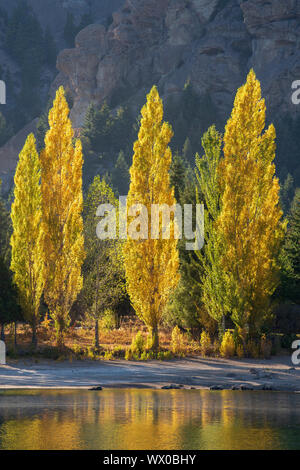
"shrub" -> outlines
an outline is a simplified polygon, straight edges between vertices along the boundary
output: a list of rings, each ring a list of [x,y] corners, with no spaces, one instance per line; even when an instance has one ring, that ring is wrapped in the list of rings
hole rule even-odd
[[[133,337],[132,343],[130,348],[131,350],[133,355],[135,355],[139,358],[141,356],[145,349],[145,340],[143,335],[141,331],[140,330],[134,338]]]
[[[211,342],[209,334],[204,330],[203,330],[201,334],[200,342],[200,346],[201,354],[204,356],[208,356],[211,351]]]
[[[250,339],[251,340],[248,340],[246,347],[247,351],[247,355],[251,358],[258,359],[260,354],[259,348],[260,350],[259,346],[254,340]]]
[[[271,340],[272,344],[271,355],[276,355],[280,353],[281,349],[281,335],[279,334],[273,334],[268,338]]]
[[[124,348],[121,347],[123,346],[115,346],[112,352],[113,357],[116,358],[124,358],[126,353]]]
[[[180,330],[178,326],[175,326],[172,332],[171,347],[174,354],[179,354],[183,352],[184,346],[184,342],[183,335]]]
[[[244,347],[240,344],[238,344],[236,348],[236,352],[239,359],[244,358],[245,354],[244,351]]]
[[[85,349],[78,345],[74,343],[72,347],[73,352],[75,355],[76,356],[84,356],[85,352]]]
[[[49,330],[51,326],[51,318],[49,313],[46,313],[44,318],[42,322],[41,321],[40,326],[46,330],[46,331],[50,331]]]
[[[112,360],[114,358],[113,355],[112,351],[105,351],[104,359],[107,360]]]
[[[95,351],[93,347],[88,347],[87,350],[87,355],[88,359],[94,360],[95,358]]]
[[[152,350],[153,346],[153,339],[151,334],[148,334],[147,336],[146,345],[146,349],[148,350]]]
[[[234,340],[233,336],[231,332],[227,330],[224,335],[222,341],[220,348],[220,353],[222,357],[229,358],[234,356],[235,352],[235,347]]]
[[[162,361],[164,360],[168,360],[172,359],[172,355],[171,351],[159,351],[157,355],[157,359]]]
[[[116,328],[116,318],[115,314],[112,310],[108,309],[106,309],[101,319],[101,324],[102,328],[108,330],[112,330]]]
[[[132,360],[133,357],[131,349],[130,348],[126,350],[125,355],[125,360],[129,361]]]
[[[57,360],[59,359],[60,355],[59,351],[55,347],[47,346],[48,347],[44,347],[41,351],[41,356],[46,359]]]
[[[18,359],[18,355],[17,351],[13,348],[9,347],[11,348],[7,348],[7,353],[6,351],[7,357],[8,357],[12,359]]]
[[[146,355],[147,360],[152,360],[156,357],[155,356],[154,352],[150,350],[150,351],[147,352]]]
[[[141,354],[140,359],[142,361],[147,361],[148,359],[148,353],[145,351]]]
[[[265,334],[263,335],[262,336],[260,342],[260,348],[262,356],[266,359],[270,358],[271,356],[272,347],[272,343],[270,339],[267,338]]]
[[[290,349],[292,345],[293,342],[298,339],[297,335],[293,334],[287,334],[282,336],[281,344],[282,348],[286,349]]]
[[[212,354],[213,356],[217,356],[219,355],[220,347],[220,343],[218,339],[215,339],[212,345],[212,350],[211,348]]]

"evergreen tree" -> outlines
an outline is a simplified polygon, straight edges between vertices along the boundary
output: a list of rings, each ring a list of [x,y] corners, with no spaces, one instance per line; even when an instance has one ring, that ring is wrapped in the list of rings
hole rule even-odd
[[[5,46],[8,53],[17,63],[20,69],[21,86],[20,91],[15,98],[14,126],[17,130],[40,113],[42,104],[40,89],[42,85],[41,76],[42,69],[46,62],[46,51],[43,31],[33,11],[25,1],[20,1],[13,10],[8,22],[6,30]],[[7,84],[7,88],[9,91],[11,87]]]
[[[89,25],[93,23],[93,18],[91,14],[92,13],[87,13],[83,15],[82,16],[80,22],[77,29],[77,33]]]
[[[282,279],[280,289],[281,297],[286,300],[290,300],[296,303],[300,303],[300,189],[298,188],[295,193],[295,195],[291,206],[291,210],[288,219],[288,229],[281,256],[283,268],[282,273]]]
[[[281,188],[280,197],[281,206],[285,215],[286,214],[288,213],[291,207],[291,204],[293,200],[294,192],[294,179],[289,172]]]
[[[184,190],[185,184],[186,171],[186,167],[184,159],[180,156],[178,152],[176,152],[172,160],[171,166],[170,169],[170,183],[173,188],[174,186],[174,193],[176,201],[180,202],[180,197],[183,190]]]
[[[73,48],[75,44],[74,41],[78,30],[75,24],[74,20],[74,16],[72,12],[68,12],[64,29],[64,38],[68,47]]]
[[[206,242],[204,252],[197,252],[199,269],[201,273],[202,295],[202,301],[208,313],[218,324],[220,337],[226,328],[224,323],[226,311],[226,281],[222,261],[224,253],[224,247],[223,238],[215,225],[220,213],[220,203],[221,195],[219,177],[219,169],[221,154],[222,136],[217,132],[215,127],[213,126],[203,135],[202,144],[204,151],[204,155],[201,159],[197,153],[196,158],[196,172],[198,187],[198,193],[202,192],[203,202],[205,206],[205,238]],[[199,195],[197,203],[201,202]]]
[[[118,158],[114,167],[112,174],[112,179],[114,186],[118,189],[118,193],[123,196],[127,195],[129,187],[129,168],[125,158],[124,152],[121,150],[119,153]]]
[[[172,124],[174,131],[174,138],[171,146],[173,151],[180,149],[184,157],[190,164],[194,164],[193,159],[199,144],[199,135],[201,135],[207,130],[207,126],[214,123],[217,127],[221,122],[216,108],[208,94],[200,95],[195,89],[191,81],[189,79],[184,86],[179,100],[173,100],[169,98],[166,103],[166,110],[167,120]]]
[[[40,303],[45,281],[44,236],[42,225],[40,174],[40,166],[39,157],[36,149],[34,135],[30,134],[27,139],[23,149],[20,154],[15,176],[14,201],[12,205],[11,214],[13,229],[11,240],[12,252],[11,269],[14,274],[14,282],[18,288],[20,304],[26,319],[30,324],[32,329],[32,343],[36,348],[37,342],[36,329],[38,324]]]
[[[2,113],[0,111],[0,146],[3,146],[12,135],[13,132],[11,126],[8,125],[6,120]]]
[[[9,257],[9,242],[11,225],[10,220],[10,215],[7,209],[6,208],[5,203],[1,196],[1,185],[2,183],[0,179],[0,256],[3,260],[8,261]]]
[[[145,322],[152,336],[153,349],[157,350],[159,345],[158,330],[163,314],[171,293],[178,283],[179,277],[178,271],[179,261],[177,242],[174,238],[174,222],[170,221],[170,239],[163,239],[160,227],[158,240],[152,236],[146,215],[142,211],[136,220],[130,222],[128,237],[124,247],[124,253],[127,288],[132,304],[138,316]],[[128,198],[128,209],[137,204],[143,204],[150,215],[152,204],[166,204],[170,207],[175,204],[174,191],[170,185],[169,171],[172,159],[171,151],[168,146],[173,134],[170,125],[163,122],[163,105],[156,87],[153,87],[147,98],[147,102],[142,111],[141,125],[137,141],[134,145],[133,163],[130,172],[131,180]],[[137,240],[130,236],[130,227],[139,227],[141,233]]]
[[[193,157],[191,142],[189,138],[187,137],[184,144],[182,152],[183,156],[183,159],[188,162],[192,162],[191,161]]]
[[[37,148],[39,152],[43,149],[45,136],[49,128],[48,116],[50,108],[49,106],[48,110],[43,113],[39,118],[36,127],[37,147]]]
[[[64,29],[64,38],[68,47],[73,48],[75,45],[75,39],[77,34],[83,29],[87,26],[93,23],[93,19],[91,14],[84,14],[81,18],[80,22],[77,26],[75,23],[74,16],[72,12],[68,12]]]
[[[177,325],[181,327],[198,333],[203,327],[213,335],[216,330],[216,323],[213,318],[209,316],[202,300],[202,286],[203,266],[199,259],[199,253],[187,251],[185,246],[186,240],[179,240],[178,246],[180,258],[180,280],[177,287],[171,297],[165,313],[164,318],[167,324],[172,326]],[[190,166],[184,167],[184,161],[180,156],[180,162],[179,169],[184,169],[184,176],[180,177],[181,170],[177,172],[179,178],[174,178],[172,171],[170,172],[171,180],[175,186],[175,193],[177,188],[177,193],[180,195],[178,200],[183,208],[185,204],[189,204],[195,207],[198,201],[203,199],[201,188],[197,184],[195,173]],[[193,220],[193,226],[195,226],[195,220]]]
[[[76,140],[74,148],[73,143],[74,132],[69,116],[69,109],[62,86],[56,94],[53,106],[49,113],[49,129],[45,138],[45,147],[41,154],[42,182],[42,196],[43,224],[45,236],[45,242],[44,246],[47,274],[47,279],[44,296],[55,324],[57,336],[57,346],[62,347],[64,343],[64,334],[69,324],[69,312],[78,295],[82,288],[82,280],[81,269],[84,259],[84,245],[82,211],[83,207],[82,184],[82,149],[80,140]]]
[[[111,113],[109,107],[105,102],[99,110],[93,103],[88,108],[84,123],[82,134],[83,138],[87,141],[89,149],[98,154],[105,152],[109,149],[109,135],[111,131]]]
[[[104,103],[99,110],[93,102],[89,107],[86,114],[82,132],[83,141],[85,153],[89,153],[103,156],[103,158],[110,161],[111,155],[113,153],[118,155],[121,150],[124,152],[124,155],[128,154],[130,148],[132,144],[133,132],[133,121],[131,114],[127,108],[120,107],[115,116],[107,104],[108,103]]]
[[[50,29],[51,28],[47,27],[45,32],[44,39],[45,57],[46,63],[50,65],[51,67],[55,67],[56,63],[57,54],[58,52],[56,44]]]
[[[12,275],[2,257],[0,255],[0,317],[1,333],[0,340],[5,341],[4,327],[7,324],[22,320],[21,310],[18,301],[18,293],[16,288],[12,280]]]

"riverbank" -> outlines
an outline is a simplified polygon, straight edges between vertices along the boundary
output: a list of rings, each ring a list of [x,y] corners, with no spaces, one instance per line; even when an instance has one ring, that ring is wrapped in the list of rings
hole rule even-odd
[[[6,366],[0,366],[0,389],[85,389],[97,386],[105,388],[149,388],[158,389],[164,387],[172,387],[207,389],[211,388],[230,389],[250,389],[259,390],[264,389],[300,392],[300,367],[293,367],[289,355],[266,360],[238,359],[230,360],[215,358],[187,358],[182,360],[138,362],[118,360],[114,361],[87,361],[61,362],[43,360],[37,363],[32,360],[9,361]]]

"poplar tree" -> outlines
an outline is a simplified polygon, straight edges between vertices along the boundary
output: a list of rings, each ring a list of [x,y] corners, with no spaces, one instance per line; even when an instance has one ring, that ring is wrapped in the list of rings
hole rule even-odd
[[[147,326],[152,337],[152,350],[157,350],[159,346],[158,330],[163,313],[171,292],[177,285],[179,278],[178,270],[179,266],[179,257],[177,247],[177,242],[174,238],[174,220],[170,225],[170,239],[163,239],[161,232],[158,239],[151,239],[151,225],[146,220],[147,228],[147,240],[141,236],[137,241],[128,235],[124,249],[125,267],[128,292],[133,306],[137,314]],[[170,185],[169,171],[172,159],[172,153],[168,146],[173,134],[170,124],[163,122],[163,105],[155,85],[147,97],[147,102],[141,112],[141,124],[137,140],[134,145],[133,163],[130,172],[131,180],[128,198],[128,209],[136,204],[142,204],[147,208],[148,216],[151,212],[151,204],[166,204],[170,207],[175,204],[174,190]]]
[[[36,348],[37,342],[36,330],[39,318],[40,303],[45,281],[44,254],[44,234],[42,226],[41,188],[40,184],[41,172],[39,158],[36,148],[36,143],[34,135],[30,134],[27,139],[23,149],[20,154],[14,180],[15,184],[14,193],[14,200],[11,210],[11,216],[13,228],[13,233],[11,239],[12,255],[11,264],[11,269],[14,274],[14,282],[18,289],[19,295],[19,302],[26,320],[28,321],[32,329],[32,343]]]
[[[41,152],[43,225],[45,236],[44,248],[47,273],[47,281],[45,287],[45,299],[50,311],[50,315],[54,319],[57,337],[57,345],[61,348],[64,344],[64,334],[69,324],[69,312],[78,295],[82,288],[82,281],[81,269],[84,259],[84,245],[82,211],[83,207],[82,186],[82,167],[83,163],[81,142],[77,139],[74,146],[73,141],[74,134],[69,116],[69,109],[63,87],[60,87],[56,94],[53,106],[49,113],[49,129],[45,138],[45,149]]]
[[[275,129],[272,124],[265,130],[266,105],[261,96],[261,87],[253,70],[251,70],[244,85],[237,92],[231,117],[226,126],[224,138],[224,158],[220,167],[220,179],[222,187],[221,211],[217,221],[217,228],[224,241],[224,247],[222,263],[227,279],[227,295],[228,309],[244,343],[246,336],[258,333],[263,323],[270,315],[271,297],[279,282],[278,254],[285,230],[285,225],[282,221],[282,212],[279,206],[279,182],[275,176]]]

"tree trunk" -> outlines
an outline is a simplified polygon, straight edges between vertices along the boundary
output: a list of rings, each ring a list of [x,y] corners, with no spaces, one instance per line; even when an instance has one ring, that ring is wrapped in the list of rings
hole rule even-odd
[[[34,317],[32,324],[32,345],[35,350],[37,347],[37,341],[36,324],[36,320]]]
[[[151,329],[152,347],[152,351],[157,352],[159,348],[159,342],[158,327],[156,326]]]
[[[95,324],[95,331],[94,346],[97,351],[99,348],[99,321],[97,317],[98,313],[98,303],[99,283],[99,263],[97,258],[97,273],[96,282],[95,309],[95,317],[96,315]]]
[[[222,327],[223,333],[225,333],[226,327],[226,319],[224,314],[222,317]]]
[[[94,345],[95,349],[99,349],[99,321],[97,318],[95,321],[95,337],[94,342],[95,340]]]
[[[57,342],[57,348],[60,350],[64,349],[64,343],[63,332],[60,326],[59,327],[57,330],[56,338]]]
[[[17,322],[14,322],[14,347],[16,351],[17,348]]]
[[[225,319],[225,315],[223,315],[221,319],[218,323],[218,331],[219,339],[221,342],[225,333],[226,328]]]
[[[56,335],[57,348],[62,351],[65,347],[64,340],[64,335],[66,327],[65,318],[61,312],[60,310],[59,315],[56,315],[55,323]]]
[[[5,328],[4,324],[1,324],[1,334],[0,338],[4,343],[5,341]]]

